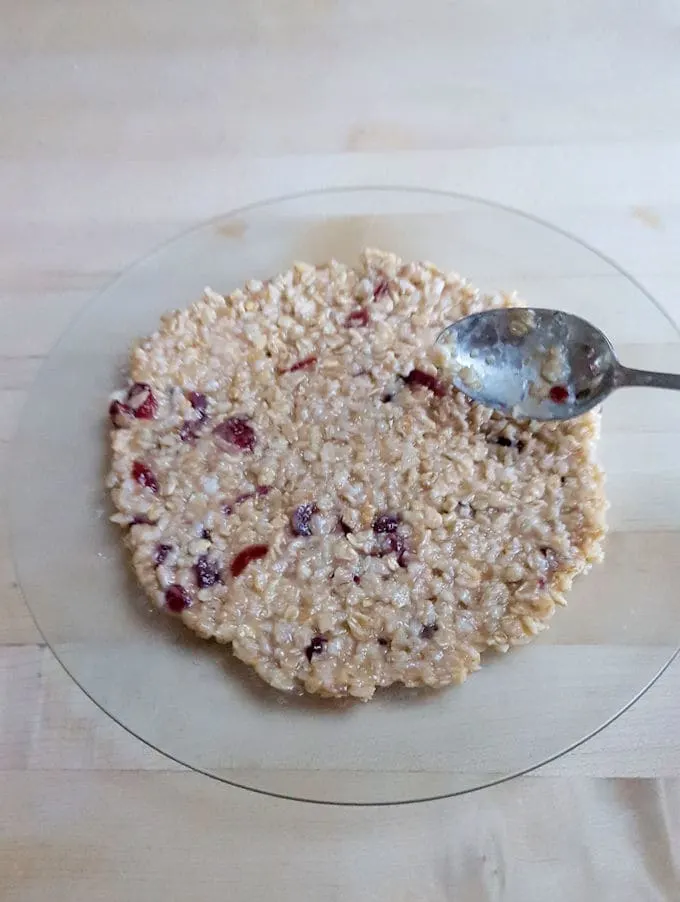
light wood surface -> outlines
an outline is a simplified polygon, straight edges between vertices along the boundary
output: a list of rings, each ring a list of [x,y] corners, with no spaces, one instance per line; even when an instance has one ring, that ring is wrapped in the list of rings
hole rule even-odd
[[[0,467],[6,458],[24,400],[41,362],[75,313],[125,265],[183,229],[249,201],[326,185],[403,184],[455,189],[523,208],[583,237],[628,268],[678,321],[680,317],[680,2],[601,2],[430,0],[261,0],[252,3],[68,0],[0,1]],[[0,522],[0,893],[2,901],[207,899],[470,900],[680,899],[680,667],[672,667],[634,708],[592,741],[532,777],[460,799],[407,808],[351,811],[267,800],[183,771],[136,741],[99,711],[66,676],[44,645],[24,605],[11,561],[4,518]],[[680,468],[676,450],[649,436],[649,444],[626,451],[639,463],[640,495]],[[655,364],[672,359],[676,349],[651,324],[644,342],[657,345]],[[619,316],[631,315],[623,298]]]

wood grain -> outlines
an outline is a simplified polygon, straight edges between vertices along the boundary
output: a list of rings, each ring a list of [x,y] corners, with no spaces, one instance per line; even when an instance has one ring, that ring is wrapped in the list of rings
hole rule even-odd
[[[4,473],[25,398],[44,357],[89,298],[133,260],[187,227],[252,200],[328,185],[408,184],[457,190],[519,207],[573,232],[619,261],[680,321],[680,73],[678,0],[634,2],[443,1],[305,0],[180,4],[148,0],[0,2],[0,467]],[[452,801],[405,809],[352,811],[272,801],[185,772],[125,733],[79,691],[45,648],[20,593],[9,547],[5,505],[0,505],[0,897],[7,902],[162,899],[188,893],[201,899],[454,900],[672,900],[680,887],[680,717],[680,668],[673,666],[634,708],[594,740],[527,779]],[[660,497],[680,465],[672,448],[680,423],[678,399],[653,394],[640,403],[638,442],[623,419],[613,432],[627,438],[621,475],[633,471],[635,498]],[[570,287],[584,299],[606,297],[610,315],[628,328],[626,363],[673,367],[677,338],[662,316],[647,317],[641,334],[633,294],[622,296],[588,273],[579,273]],[[650,431],[663,414],[665,433]]]

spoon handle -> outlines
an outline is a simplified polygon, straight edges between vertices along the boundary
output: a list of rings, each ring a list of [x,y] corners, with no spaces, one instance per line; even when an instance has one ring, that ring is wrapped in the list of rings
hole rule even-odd
[[[618,387],[628,387],[633,386],[680,390],[680,374],[656,372],[630,368],[623,366],[619,366],[617,377]]]

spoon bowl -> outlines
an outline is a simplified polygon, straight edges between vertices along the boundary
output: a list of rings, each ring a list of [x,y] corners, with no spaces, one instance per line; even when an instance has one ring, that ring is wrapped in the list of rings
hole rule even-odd
[[[566,420],[582,415],[602,403],[611,392],[620,387],[634,385],[680,389],[680,376],[629,369],[621,365],[608,338],[596,327],[580,317],[561,311],[539,308],[500,308],[470,315],[446,328],[436,339],[446,356],[454,385],[472,400],[516,417],[538,420]]]

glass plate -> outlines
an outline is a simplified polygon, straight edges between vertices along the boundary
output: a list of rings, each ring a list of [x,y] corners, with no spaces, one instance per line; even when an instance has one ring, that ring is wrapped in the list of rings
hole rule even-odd
[[[92,302],[62,338],[40,373],[24,411],[12,461],[10,500],[13,548],[23,591],[44,637],[69,674],[101,708],[133,734],[171,758],[225,782],[285,797],[341,804],[399,803],[462,793],[523,773],[571,749],[615,718],[649,686],[675,655],[679,626],[675,612],[680,574],[680,479],[675,450],[680,429],[680,404],[675,394],[632,389],[620,392],[606,404],[601,448],[611,505],[605,563],[577,583],[567,608],[557,611],[550,629],[531,645],[494,657],[463,686],[437,692],[386,690],[368,704],[284,696],[264,684],[233,658],[228,648],[196,639],[173,620],[151,611],[132,577],[118,528],[109,524],[110,505],[102,484],[108,458],[106,410],[108,393],[119,384],[132,338],[153,331],[162,312],[191,303],[207,284],[225,293],[252,277],[267,278],[298,260],[355,262],[363,246],[375,246],[462,272],[485,290],[516,289],[532,304],[562,308],[590,319],[610,336],[624,363],[680,370],[677,329],[651,297],[615,264],[571,236],[530,216],[476,199],[441,192],[388,188],[319,191],[255,204],[182,235],[131,268]]]

